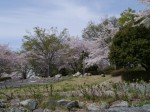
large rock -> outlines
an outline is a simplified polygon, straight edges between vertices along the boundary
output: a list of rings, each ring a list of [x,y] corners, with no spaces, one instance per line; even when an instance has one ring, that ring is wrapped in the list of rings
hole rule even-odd
[[[105,77],[105,74],[101,74],[101,77]]]
[[[117,107],[115,108],[111,108],[106,111],[107,112],[150,112],[150,111],[148,111],[138,107],[130,107],[132,108],[124,107]],[[101,111],[100,110],[100,112],[101,112]]]
[[[5,73],[1,73],[1,77],[10,77],[9,74]]]
[[[84,76],[91,76],[93,74],[89,73],[85,73]]]
[[[40,108],[33,111],[34,112],[43,112],[43,109]]]
[[[31,110],[35,110],[36,109],[38,104],[36,103],[38,102],[32,99],[27,99],[27,100],[20,102],[20,105],[27,107]]]
[[[99,112],[101,110],[100,107],[94,104],[91,104],[87,106],[87,111],[90,112]]]
[[[103,93],[107,96],[115,97],[115,92],[110,90],[108,90]]]
[[[68,103],[72,101],[68,100],[65,100],[63,99],[56,102],[61,106],[67,106]]]
[[[43,112],[52,112],[48,109],[44,109]]]
[[[10,107],[7,112],[31,112],[31,111],[23,107]]]
[[[112,108],[115,107],[128,107],[129,105],[127,101],[115,101],[115,103],[114,101],[110,107]]]
[[[145,104],[147,105],[143,105],[142,107],[145,111],[146,110],[150,112],[150,104]]]
[[[1,108],[0,107],[0,112],[7,112],[5,109]]]
[[[79,72],[78,72],[74,74],[73,77],[81,76],[82,74]]]
[[[8,105],[6,100],[2,99],[0,99],[0,108],[6,108],[7,106]]]
[[[79,106],[78,101],[72,101],[70,102],[66,105],[67,109],[78,108],[79,108]]]
[[[109,104],[105,102],[102,102],[100,106],[100,109],[108,109],[109,108]]]
[[[90,73],[88,73],[87,76],[92,76],[92,74]]]
[[[42,79],[40,77],[33,75],[32,75],[28,78],[31,79]]]
[[[10,102],[11,106],[19,106],[20,100],[18,99],[12,99]]]
[[[62,76],[62,74],[59,74],[55,75],[55,78],[61,78]]]

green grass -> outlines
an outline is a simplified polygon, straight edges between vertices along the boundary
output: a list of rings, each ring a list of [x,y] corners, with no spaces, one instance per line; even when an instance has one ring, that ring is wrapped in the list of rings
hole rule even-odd
[[[76,77],[69,80],[62,81],[60,82],[54,83],[54,90],[57,91],[64,91],[64,89],[67,91],[73,90],[82,85],[87,84],[91,85],[95,84],[99,84],[111,78],[111,76],[102,77],[100,76],[89,76],[87,77]]]
[[[99,84],[111,78],[111,76],[109,75],[105,76],[107,77],[102,77],[98,75],[97,76],[93,76],[79,77],[73,77],[63,81],[53,83],[45,84],[41,85],[29,86],[14,88],[1,89],[0,92],[1,92],[5,93],[3,94],[0,94],[0,97],[6,97],[4,94],[5,94],[9,96],[14,97],[24,98],[29,97],[34,97],[32,96],[36,97],[40,94],[52,94],[56,92],[63,92],[72,91],[76,89],[80,86],[86,84],[92,85],[97,84]]]

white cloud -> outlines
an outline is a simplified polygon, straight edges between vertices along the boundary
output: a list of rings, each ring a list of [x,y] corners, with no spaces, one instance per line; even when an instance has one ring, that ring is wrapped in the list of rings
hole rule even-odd
[[[42,0],[38,0],[37,2],[36,0],[36,6],[37,4],[40,6],[36,7],[28,7],[16,8],[12,10],[6,10],[0,11],[1,15],[0,22],[0,37],[1,43],[9,43],[14,49],[18,49],[20,46],[20,41],[22,38],[26,33],[25,31],[28,30],[28,31],[32,31],[32,28],[38,26],[46,28],[48,28],[53,27],[51,26],[58,27],[60,31],[61,30],[64,28],[68,28],[72,36],[73,35],[81,35],[81,32],[82,30],[86,25],[88,21],[93,20],[98,17],[97,15],[89,10],[88,7],[84,6],[78,5],[68,0],[63,0],[63,2],[58,2],[58,0],[55,1],[53,0],[52,1],[46,0],[43,2],[40,1]],[[51,10],[51,7],[50,9],[46,6],[46,8],[43,7],[46,5],[49,5],[50,8],[51,6],[53,3],[53,7]],[[16,40],[16,42],[14,45],[14,41]]]
[[[2,10],[0,10],[1,17],[0,18],[0,43],[8,42],[13,46],[18,46],[19,49],[19,47],[21,38],[26,34],[26,30],[31,31],[32,31],[33,27],[39,26],[40,27],[49,28],[53,26],[59,28],[57,29],[61,30],[64,28],[68,28],[71,34],[72,35],[77,35],[81,36],[82,29],[86,26],[88,22],[92,20],[92,21],[99,22],[102,17],[106,15],[104,11],[103,13],[103,8],[106,7],[110,7],[113,2],[111,2],[105,6],[107,4],[103,2],[98,0],[90,1],[90,3],[85,3],[89,1],[83,0],[31,0],[26,0],[26,5],[24,5],[25,3],[21,1],[20,4],[22,6],[17,6],[17,4],[15,8],[11,8],[11,10],[9,7]],[[111,10],[110,13],[106,13],[110,16],[118,15],[115,11],[113,14]],[[15,41],[11,41],[12,39],[16,40],[16,44],[11,43]],[[85,2],[83,5],[83,1]],[[27,4],[30,3],[30,5]],[[90,6],[92,5],[93,7]]]
[[[68,0],[63,0],[67,2],[58,2],[58,0],[56,0],[56,2],[53,1],[53,3],[57,4],[57,7],[62,7],[61,9],[57,10],[51,10],[47,9],[43,10],[44,9],[34,7],[32,8],[23,8],[15,10],[9,11],[10,10],[5,11],[0,19],[0,23],[1,23],[0,29],[3,29],[3,33],[0,33],[0,37],[4,35],[9,29],[9,36],[11,33],[17,33],[19,36],[20,32],[20,31],[18,33],[18,30],[22,30],[21,32],[23,32],[27,29],[31,29],[31,27],[38,26],[49,27],[54,26],[61,27],[62,29],[63,25],[65,27],[72,27],[72,29],[74,29],[72,25],[74,25],[78,24],[79,29],[83,28],[83,25],[88,21],[98,17],[97,15],[92,12],[91,13],[88,9],[88,7],[82,6],[76,6],[78,5],[71,3],[73,2],[68,2]],[[43,3],[46,3],[50,1],[46,0],[44,0],[47,1]],[[77,33],[78,34],[77,32],[71,31],[74,32],[73,34]],[[13,31],[10,29],[13,28]],[[14,35],[16,34],[11,34]],[[15,31],[16,29],[16,32]]]

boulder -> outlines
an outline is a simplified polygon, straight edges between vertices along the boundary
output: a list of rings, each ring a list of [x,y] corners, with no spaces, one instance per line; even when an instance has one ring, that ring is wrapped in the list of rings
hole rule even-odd
[[[101,77],[105,77],[105,74],[101,74]]]
[[[93,74],[89,73],[85,73],[84,76],[91,76]]]
[[[40,108],[33,111],[34,112],[43,112],[43,109]]]
[[[81,76],[82,74],[79,72],[78,72],[74,74],[73,77]]]
[[[85,103],[83,102],[79,102],[79,108],[83,108],[85,105]]]
[[[27,100],[20,102],[20,105],[27,107],[31,110],[35,110],[36,109],[38,104],[36,103],[38,102],[32,99],[27,99]]]
[[[87,73],[87,76],[92,76],[92,74],[91,73]]]
[[[10,102],[11,106],[19,106],[20,100],[18,99],[12,99]]]
[[[59,74],[55,75],[55,78],[61,78],[62,76],[62,74]]]
[[[79,108],[79,106],[78,101],[72,101],[70,102],[66,105],[67,109],[78,108]]]
[[[115,103],[114,101],[110,107],[112,108],[115,107],[128,107],[129,105],[127,101],[115,101]]]
[[[56,102],[61,106],[67,106],[68,103],[72,101],[68,100],[65,100],[63,99]]]
[[[0,112],[7,112],[5,109],[1,108],[0,107]]]
[[[42,79],[40,77],[33,75],[32,75],[28,78],[31,79]]]
[[[90,112],[99,112],[100,111],[100,107],[93,103],[93,104],[88,105],[87,107],[87,111]]]
[[[0,108],[6,108],[7,106],[8,105],[6,100],[2,99],[0,99]]]
[[[138,107],[130,107],[132,108],[124,107],[116,107],[112,108],[108,109],[109,110],[105,112],[150,112],[148,111]],[[101,111],[100,110],[100,112],[101,112]]]
[[[5,73],[1,73],[1,78],[6,77],[10,77],[9,74]]]
[[[43,112],[52,112],[48,109],[44,109]]]
[[[142,107],[145,111],[146,110],[150,112],[150,104],[145,104],[147,105],[143,105]]]
[[[88,76],[88,73],[84,73],[83,77],[84,76]]]
[[[10,107],[8,110],[8,112],[31,112],[31,111],[23,107]]]
[[[109,104],[105,102],[102,102],[100,106],[100,109],[108,109],[109,108]]]
[[[115,97],[115,92],[110,90],[108,90],[103,93],[107,96]]]

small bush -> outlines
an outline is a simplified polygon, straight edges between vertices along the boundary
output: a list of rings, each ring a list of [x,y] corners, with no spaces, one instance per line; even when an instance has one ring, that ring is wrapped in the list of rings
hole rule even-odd
[[[94,66],[91,66],[85,69],[86,74],[87,73],[91,73],[93,75],[98,75],[99,74],[98,67],[97,65],[92,65]]]
[[[0,79],[0,83],[2,81],[10,80],[12,78],[10,77],[1,77]]]
[[[142,70],[138,69],[130,69],[132,70],[127,70],[122,74],[122,78],[123,80],[133,82],[142,80],[145,81],[149,82],[150,80],[150,70],[148,71],[143,70],[141,69]]]
[[[61,68],[59,71],[59,73],[63,75],[64,76],[68,75],[69,72],[70,71],[65,68]]]
[[[104,72],[102,73],[109,74],[114,70],[116,69],[112,66],[107,66],[109,67],[105,67],[102,71]]]
[[[123,74],[124,74],[125,70],[126,69],[118,69],[120,70],[115,70],[111,72],[111,74],[113,77],[120,76]]]

